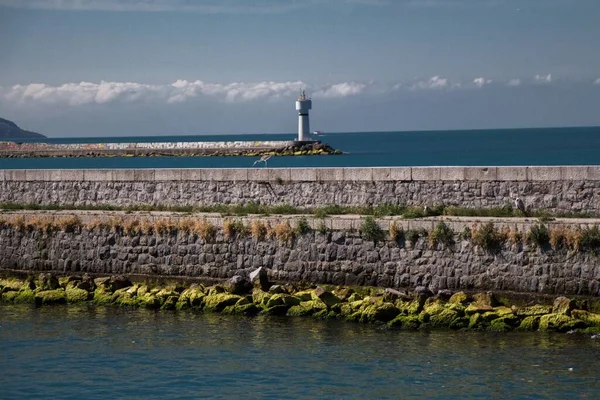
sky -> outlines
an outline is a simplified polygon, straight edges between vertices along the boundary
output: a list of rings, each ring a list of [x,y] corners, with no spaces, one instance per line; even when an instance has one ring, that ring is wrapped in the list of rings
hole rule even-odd
[[[0,116],[12,120],[23,128],[55,137],[223,134],[234,133],[292,133],[298,131],[294,100],[303,88],[312,99],[311,128],[328,132],[478,129],[600,125],[600,0],[65,0],[0,0]]]

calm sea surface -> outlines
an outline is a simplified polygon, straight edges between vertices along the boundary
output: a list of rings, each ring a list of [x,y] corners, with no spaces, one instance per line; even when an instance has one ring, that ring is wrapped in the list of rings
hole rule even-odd
[[[493,399],[531,398],[600,399],[600,340],[584,335],[525,333],[494,334],[490,333],[438,332],[429,333],[393,331],[337,321],[318,321],[302,318],[253,318],[207,315],[184,312],[157,312],[86,306],[62,306],[37,309],[26,306],[0,306],[0,399],[36,398],[59,399],[243,398],[300,399],[327,398],[470,398]]]
[[[600,165],[600,127],[574,128],[449,131],[337,133],[321,135],[317,138],[349,154],[338,156],[273,157],[268,163],[268,167],[300,167],[365,166],[474,165]],[[0,168],[10,169],[21,168],[191,168],[214,167],[251,167],[255,159],[246,157],[164,157],[160,158],[148,158],[10,159],[0,159]],[[152,137],[86,138],[50,139],[46,141],[57,143],[97,142],[199,141],[270,140],[291,140],[296,136],[291,134],[275,135],[166,136]]]

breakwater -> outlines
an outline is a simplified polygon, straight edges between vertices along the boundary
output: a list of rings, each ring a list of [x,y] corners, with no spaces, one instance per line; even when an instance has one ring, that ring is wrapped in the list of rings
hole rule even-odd
[[[118,206],[143,205],[203,205],[256,203],[269,205],[284,204],[299,206],[347,205],[352,206],[395,204],[421,206],[450,205],[467,208],[483,208],[502,207],[513,203],[516,197],[521,197],[527,210],[543,210],[553,213],[585,212],[594,215],[600,215],[600,166],[575,166],[543,167],[524,166],[520,167],[388,167],[366,168],[262,168],[240,169],[171,169],[59,170],[0,170],[0,202],[70,205],[114,205]]]
[[[125,213],[65,212],[52,213],[21,212],[3,214],[0,226],[0,264],[4,270],[34,273],[50,271],[60,274],[86,273],[97,274],[120,274],[180,278],[184,277],[226,279],[235,275],[248,276],[253,269],[264,267],[273,281],[406,288],[424,287],[435,293],[440,290],[494,290],[556,295],[557,294],[600,296],[600,271],[597,254],[600,249],[600,235],[596,227],[597,220],[559,220],[543,223],[528,219],[464,218],[432,218],[407,221],[399,218],[372,219],[355,216],[316,218],[273,216],[233,218],[214,215],[174,215],[166,213],[129,214]]]
[[[28,143],[6,142],[0,142],[0,158],[26,158],[49,157],[115,157],[119,156],[140,157],[165,156],[249,156],[272,155],[308,155],[341,154],[330,147],[318,141],[307,141],[303,142],[291,141],[238,141],[216,142],[166,142],[134,143],[85,143],[63,144],[32,142]]]

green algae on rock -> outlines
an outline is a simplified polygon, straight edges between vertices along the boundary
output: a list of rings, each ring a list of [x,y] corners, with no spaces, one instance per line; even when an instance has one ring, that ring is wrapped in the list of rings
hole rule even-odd
[[[92,279],[88,276],[75,276],[58,278],[43,273],[38,280],[0,279],[0,302],[6,304],[25,303],[34,304],[39,307],[60,304],[88,302],[93,304],[148,308],[159,310],[187,310],[251,316],[259,314],[295,317],[299,316],[327,319],[335,318],[353,322],[386,326],[391,328],[412,330],[419,329],[484,330],[503,332],[509,331],[600,332],[600,315],[585,308],[591,302],[558,297],[552,305],[544,304],[527,305],[523,307],[500,305],[492,292],[468,294],[461,292],[436,296],[419,292],[414,294],[411,300],[408,294],[379,288],[316,287],[296,289],[293,285],[271,285],[266,292],[262,288],[266,284],[257,280],[253,289],[249,280],[233,279],[243,284],[235,289],[236,294],[229,293],[230,285],[219,285],[207,286],[192,284],[185,288],[182,284],[152,285],[146,282],[133,283],[127,277],[115,276]]]

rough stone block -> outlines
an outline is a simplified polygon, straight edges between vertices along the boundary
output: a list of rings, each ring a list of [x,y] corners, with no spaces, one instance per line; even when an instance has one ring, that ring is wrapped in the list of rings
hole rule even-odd
[[[420,229],[424,229],[428,231],[428,232],[432,231],[437,223],[437,221],[428,220],[424,219],[414,219],[416,220],[412,220],[408,221],[408,229],[411,230]]]
[[[13,170],[8,172],[10,172],[10,180],[15,181],[26,181],[26,170]]]
[[[497,167],[467,167],[464,169],[465,175],[465,180],[470,181],[497,181]]]
[[[523,166],[503,166],[501,167],[497,167],[497,181],[527,181],[527,167]]]
[[[588,169],[588,180],[595,181],[600,181],[600,166],[589,166]]]
[[[586,166],[562,166],[561,169],[561,176],[563,180],[576,181],[584,181],[588,180],[588,172],[589,168]]]
[[[412,179],[411,168],[409,167],[392,167],[394,168],[390,168],[390,176],[391,180],[396,181],[409,181]]]
[[[0,170],[0,181],[5,181],[5,170]]]
[[[182,177],[182,170],[180,169],[156,169],[155,172],[155,180],[158,181],[181,181]]]
[[[223,181],[226,174],[225,174],[223,169],[213,168],[209,169],[202,170],[203,180],[210,181]]]
[[[344,178],[345,181],[373,181],[373,175],[372,168],[343,168]]]
[[[465,167],[440,167],[440,174],[441,180],[446,181],[465,181]]]
[[[290,181],[312,182],[317,181],[316,172],[316,168],[291,168],[290,171]]]
[[[316,168],[316,176],[317,180],[322,182],[339,181],[344,181],[344,172],[343,168]]]
[[[270,181],[275,182],[281,181],[282,182],[289,182],[290,180],[290,169],[288,168],[271,168],[273,169],[269,169],[270,173]]]
[[[269,181],[270,176],[270,170],[267,168],[253,168],[247,170],[247,177],[248,181],[260,181],[262,182]]]
[[[76,169],[66,169],[64,170],[50,170],[51,173],[49,177],[49,181],[54,181],[57,176],[59,181],[73,181],[80,182],[84,180],[85,178],[84,170]]]
[[[91,170],[84,170],[84,180],[87,181],[111,181],[112,179],[112,174],[113,170],[105,169],[93,169]]]
[[[153,182],[155,179],[155,170],[153,169],[135,169],[134,172],[134,180],[137,182]]]
[[[391,174],[391,168],[387,167],[373,167],[375,168],[371,168],[373,181],[392,181]]]
[[[413,181],[437,181],[441,180],[441,167],[412,167],[411,176]]]
[[[115,169],[112,174],[113,176],[113,180],[116,181],[124,181],[131,182],[135,181],[134,170],[130,169]]]
[[[561,167],[543,166],[531,166],[527,168],[528,181],[560,181],[562,178],[561,174],[562,172]]]
[[[238,168],[227,168],[222,170],[222,181],[242,181],[244,182],[249,180],[249,174],[252,169]]]
[[[45,179],[44,174],[45,170],[25,170],[25,180],[28,181],[44,181]]]

